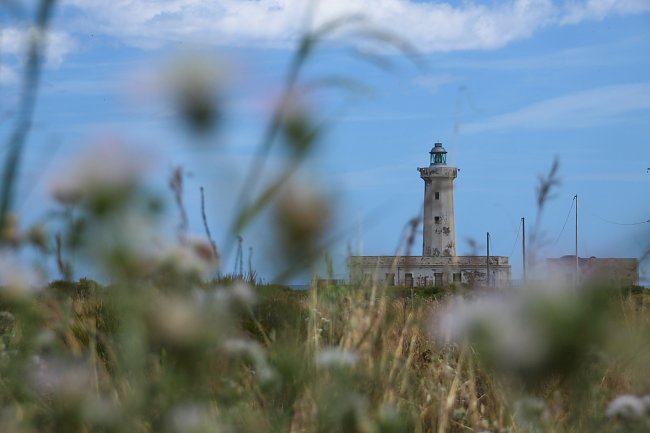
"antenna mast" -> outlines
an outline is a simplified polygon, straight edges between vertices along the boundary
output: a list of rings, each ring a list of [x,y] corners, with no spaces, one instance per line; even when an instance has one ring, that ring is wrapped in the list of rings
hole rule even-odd
[[[490,267],[490,234],[491,233],[487,232],[487,254],[486,258],[487,268],[487,286],[489,287],[491,286]]]
[[[575,198],[576,209],[575,216],[575,282],[577,286],[580,280],[579,275],[579,247],[578,249],[579,241],[579,215],[578,196],[576,193]]]
[[[253,247],[251,246],[249,246],[248,265],[248,272],[249,278],[252,278],[253,276],[252,263],[253,251]]]
[[[521,218],[522,224],[522,249],[523,271],[523,280],[524,284],[525,284],[527,280],[526,267],[526,244],[525,223],[525,218],[523,217]]]
[[[241,278],[243,275],[243,256],[242,245],[243,239],[241,236],[237,236],[238,247],[237,248],[235,264],[234,273],[237,276]]]

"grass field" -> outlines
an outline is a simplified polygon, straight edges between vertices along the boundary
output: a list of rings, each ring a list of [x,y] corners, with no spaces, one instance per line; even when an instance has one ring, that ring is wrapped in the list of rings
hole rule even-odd
[[[1,402],[0,432],[417,432],[574,432],[647,431],[649,420],[647,403],[641,398],[650,391],[649,293],[609,289],[605,295],[595,289],[580,294],[582,307],[573,306],[569,294],[546,302],[536,297],[533,303],[543,311],[542,315],[528,314],[525,321],[548,330],[535,335],[536,341],[521,341],[516,331],[497,326],[489,328],[490,295],[458,290],[454,295],[432,290],[423,292],[372,287],[340,287],[298,292],[279,286],[250,286],[238,281],[208,284],[186,291],[155,287],[145,282],[132,286],[101,286],[87,279],[76,283],[53,283],[37,296],[2,296]],[[468,326],[468,312],[477,301],[483,314]],[[607,407],[618,395],[632,395],[617,406]],[[519,294],[498,299],[520,299]],[[464,309],[458,309],[458,299],[463,299]],[[499,309],[499,318],[511,314]],[[489,335],[497,329],[506,335]],[[453,317],[451,328],[444,318]]]

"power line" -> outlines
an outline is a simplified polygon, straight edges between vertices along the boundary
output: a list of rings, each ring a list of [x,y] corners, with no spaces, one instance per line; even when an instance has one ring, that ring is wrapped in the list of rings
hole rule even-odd
[[[612,221],[607,220],[597,215],[596,216],[596,217],[604,222],[615,225],[624,226],[633,226],[640,225],[648,223],[650,223],[650,220],[632,223],[623,223]]]
[[[552,249],[558,243],[566,227],[569,218],[573,209],[575,203],[576,197],[574,196],[572,200],[571,206],[568,213],[567,214],[565,221],[561,230],[555,241],[552,246]]]
[[[520,219],[520,221],[519,226],[516,233],[516,237],[514,241],[512,249],[510,254],[509,257],[513,257],[512,256],[516,247],[520,232],[522,223]]]
[[[603,218],[599,215],[595,213],[588,210],[587,209],[587,213],[594,217],[595,217],[604,222],[609,224],[621,226],[635,226],[650,223],[650,219],[643,221],[628,223],[614,221]]]

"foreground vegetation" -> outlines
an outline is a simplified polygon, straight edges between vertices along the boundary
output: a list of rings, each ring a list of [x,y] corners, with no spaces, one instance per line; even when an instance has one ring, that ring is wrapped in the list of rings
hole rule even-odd
[[[461,329],[470,319],[466,311],[454,310],[452,329],[438,319],[448,317],[451,295],[431,294],[411,297],[378,288],[340,287],[297,292],[278,286],[249,286],[240,281],[206,284],[188,291],[156,287],[143,281],[137,287],[115,284],[106,288],[86,279],[76,283],[53,283],[36,297],[2,294],[2,349],[0,367],[1,432],[409,432],[648,431],[648,407],[637,413],[633,402],[608,408],[609,403],[623,393],[641,397],[650,390],[649,358],[650,298],[647,293],[613,290],[593,296],[584,292],[579,307],[563,294],[561,302],[534,300],[543,313],[526,319],[544,330],[531,341],[518,341],[517,330],[501,328],[484,303],[483,315],[472,324],[474,331]],[[476,300],[477,294],[464,293],[466,307]],[[463,341],[454,340],[455,332],[463,332]],[[488,335],[498,329],[505,335]],[[440,329],[451,335],[440,338]]]

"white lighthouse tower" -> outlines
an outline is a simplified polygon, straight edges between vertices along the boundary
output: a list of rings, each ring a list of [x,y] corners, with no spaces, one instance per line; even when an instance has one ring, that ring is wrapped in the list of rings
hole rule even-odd
[[[447,166],[446,161],[447,152],[441,143],[436,143],[430,152],[431,157],[429,167],[417,168],[425,184],[423,232],[423,249],[422,256],[427,257],[456,257],[453,181],[457,176],[458,168]]]
[[[511,283],[511,267],[507,256],[456,256],[456,249],[454,210],[454,182],[458,173],[458,168],[447,166],[447,152],[441,143],[436,143],[431,152],[429,167],[417,168],[425,184],[423,227],[423,248],[421,256],[351,256],[349,260],[350,272],[350,281],[362,284],[374,282],[390,286],[415,287],[442,287],[454,285],[501,287],[509,287]]]

